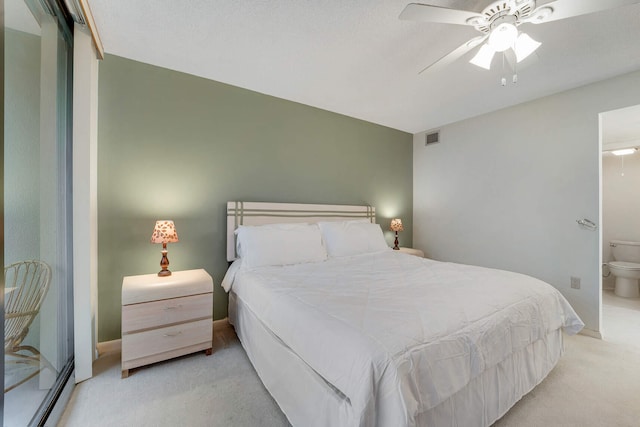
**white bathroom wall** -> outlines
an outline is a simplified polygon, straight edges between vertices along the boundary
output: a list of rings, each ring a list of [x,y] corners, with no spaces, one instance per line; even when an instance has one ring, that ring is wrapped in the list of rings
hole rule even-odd
[[[441,127],[440,143],[424,147],[424,133],[414,135],[414,246],[436,259],[493,267],[525,273],[549,282],[563,293],[592,331],[600,330],[600,233],[579,228],[576,219],[587,218],[599,223],[599,166],[600,158],[599,113],[637,104],[640,99],[640,72],[635,72]],[[570,276],[581,277],[581,289],[571,289]],[[511,86],[505,88],[497,86],[496,97],[503,90],[518,90]]]
[[[640,241],[640,151],[634,154],[625,156],[616,156],[609,154],[604,154],[602,158],[602,215],[603,239],[602,243],[603,257],[603,263],[613,259],[610,251],[609,240],[623,240]],[[613,276],[603,279],[603,287],[613,290],[614,284]]]

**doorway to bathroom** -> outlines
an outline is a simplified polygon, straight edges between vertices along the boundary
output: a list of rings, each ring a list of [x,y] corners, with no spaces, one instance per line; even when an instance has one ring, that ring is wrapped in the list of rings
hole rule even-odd
[[[602,312],[601,331],[605,340],[622,343],[640,348],[640,298],[638,293],[636,276],[640,277],[640,252],[640,105],[601,113],[601,126],[602,148],[600,168],[601,172],[601,224],[602,258]]]

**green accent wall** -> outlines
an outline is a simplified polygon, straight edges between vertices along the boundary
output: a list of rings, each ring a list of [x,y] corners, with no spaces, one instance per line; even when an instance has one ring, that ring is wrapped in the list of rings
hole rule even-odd
[[[227,296],[220,286],[228,265],[226,258],[226,202],[231,200],[339,204],[369,204],[377,208],[378,222],[387,231],[391,217],[402,217],[405,230],[400,235],[401,246],[412,246],[412,134],[244,89],[114,56],[108,55],[100,65],[98,143],[99,341],[118,339],[121,334],[121,285],[123,276],[154,273],[159,270],[161,245],[150,244],[150,238],[156,219],[173,219],[181,242],[168,245],[169,268],[174,271],[199,268],[205,268],[214,279],[214,319],[227,317]],[[390,245],[393,240],[391,232],[385,232]]]

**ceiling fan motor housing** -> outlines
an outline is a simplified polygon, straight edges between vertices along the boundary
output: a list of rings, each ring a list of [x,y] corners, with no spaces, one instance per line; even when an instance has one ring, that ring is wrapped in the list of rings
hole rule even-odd
[[[492,29],[496,27],[506,18],[513,19],[512,25],[518,26],[521,20],[529,17],[535,9],[536,4],[535,0],[501,0],[493,3],[486,7],[479,16],[471,18],[466,22],[473,26],[479,31],[486,34],[490,33]]]

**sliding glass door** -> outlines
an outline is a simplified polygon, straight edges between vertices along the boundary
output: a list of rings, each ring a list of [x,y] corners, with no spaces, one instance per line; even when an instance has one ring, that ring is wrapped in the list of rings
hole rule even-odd
[[[4,48],[4,284],[5,345],[4,350],[4,426],[38,425],[47,417],[63,383],[68,379],[73,366],[71,219],[71,112],[72,34],[56,0],[4,0],[5,17]]]

